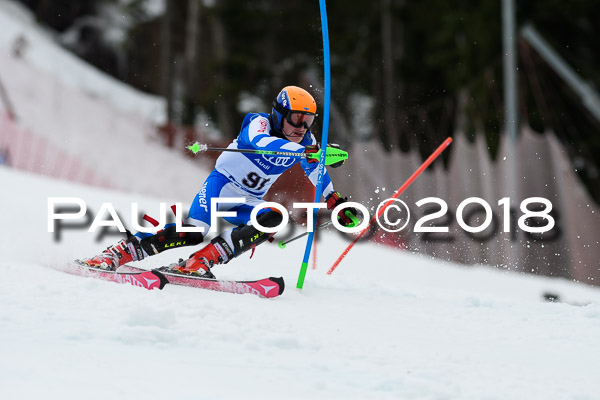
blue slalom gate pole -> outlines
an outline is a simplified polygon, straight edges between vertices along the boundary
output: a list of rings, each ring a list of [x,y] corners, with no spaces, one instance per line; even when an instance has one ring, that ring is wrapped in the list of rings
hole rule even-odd
[[[323,40],[325,88],[323,124],[321,146],[322,151],[318,168],[318,175],[314,202],[319,204],[322,194],[322,188],[325,171],[325,163],[328,139],[328,131],[330,108],[330,58],[328,28],[325,0],[319,0]],[[307,269],[314,238],[315,229],[319,208],[313,209],[313,225],[309,233],[303,260],[300,271],[297,284],[297,288],[302,290]]]

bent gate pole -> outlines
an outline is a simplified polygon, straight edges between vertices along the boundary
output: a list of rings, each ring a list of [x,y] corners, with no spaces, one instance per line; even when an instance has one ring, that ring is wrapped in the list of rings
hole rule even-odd
[[[388,206],[393,203],[393,200],[399,197],[426,168],[449,146],[452,141],[452,137],[448,137],[408,179],[379,211],[376,215],[373,216],[367,227],[363,229],[338,258],[326,274],[330,275],[335,270],[351,249],[362,237],[370,228],[373,224],[385,211]]]

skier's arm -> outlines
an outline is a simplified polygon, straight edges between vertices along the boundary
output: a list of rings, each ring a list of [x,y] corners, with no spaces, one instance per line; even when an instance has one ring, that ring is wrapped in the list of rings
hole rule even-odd
[[[253,147],[258,150],[281,151],[304,153],[304,146],[295,143],[284,139],[274,137],[269,134],[269,123],[268,119],[260,116],[251,121],[247,128],[242,133],[243,139]]]
[[[305,172],[307,176],[314,186],[316,187],[317,183],[318,173],[318,163],[309,164],[304,158],[301,162],[301,165]],[[334,191],[332,182],[328,173],[326,169],[323,179],[323,194],[325,197]]]
[[[329,210],[332,210],[339,205],[346,202],[347,198],[342,197],[339,192],[334,191],[331,180],[326,170],[323,181],[323,194]],[[301,164],[312,183],[316,186],[318,175],[318,160],[314,159],[303,159]],[[339,222],[344,226],[354,226],[353,219],[357,220],[357,210],[353,207],[348,207],[339,211],[337,217]],[[319,147],[313,137],[310,145],[305,146],[305,153],[318,153]],[[344,161],[331,165],[333,167],[338,167],[343,165]],[[338,144],[333,146],[339,148]]]
[[[316,186],[317,178],[317,168],[319,159],[315,158],[308,158],[303,160],[301,164],[306,174],[314,185]],[[308,154],[317,154],[319,151],[319,147],[314,137],[312,136],[308,139],[302,142],[306,145],[304,152]],[[324,191],[323,189],[323,194],[327,199],[327,196],[334,192],[333,185],[331,184],[331,180],[326,170],[323,183]],[[344,164],[345,160],[331,164],[330,167],[336,168],[341,166]],[[339,149],[339,145],[335,144],[329,144],[326,146]]]
[[[316,187],[318,178],[318,159],[316,163],[310,159],[301,159],[301,165],[305,172],[305,173],[314,186]],[[325,198],[334,192],[333,184],[327,170],[325,170],[323,181],[323,195]]]

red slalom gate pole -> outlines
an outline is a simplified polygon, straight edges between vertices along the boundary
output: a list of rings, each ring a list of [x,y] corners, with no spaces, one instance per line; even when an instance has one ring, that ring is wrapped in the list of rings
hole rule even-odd
[[[355,239],[348,246],[328,271],[327,274],[329,275],[333,272],[355,244],[360,240],[378,218],[382,215],[386,208],[408,188],[412,183],[452,142],[452,138],[448,137],[407,180],[398,190],[370,221],[367,227],[361,231]]]

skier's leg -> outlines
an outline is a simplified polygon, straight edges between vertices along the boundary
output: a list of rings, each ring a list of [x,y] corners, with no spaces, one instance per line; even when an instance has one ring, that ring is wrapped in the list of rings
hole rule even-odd
[[[204,236],[201,232],[177,232],[175,223],[167,225],[160,231],[154,234],[139,234],[134,235],[143,251],[143,257],[138,259],[157,254],[170,249],[187,246],[200,244],[203,240]],[[185,223],[181,226],[189,228],[194,227],[194,226]]]
[[[206,246],[192,255],[178,270],[184,273],[197,273],[203,270],[210,273],[210,269],[215,265],[228,262],[232,259],[266,241],[274,235],[273,233],[266,233],[259,230],[250,224],[245,223],[227,231],[211,240],[211,243]],[[274,227],[279,225],[283,218],[279,211],[271,209],[265,209],[258,213],[256,220],[261,226],[268,227]],[[238,218],[250,219],[249,215],[253,207],[247,205],[243,205],[235,208],[238,213]]]
[[[175,224],[169,224],[162,230],[155,234],[133,235],[127,230],[127,238],[120,241],[114,245],[110,246],[99,255],[82,261],[88,265],[109,270],[113,270],[127,263],[140,260],[159,253],[166,250],[174,248],[200,244],[203,240],[203,234],[199,232],[176,232]]]
[[[89,258],[80,261],[89,266],[113,271],[117,269],[118,267],[127,263],[145,258],[144,250],[142,248],[138,239],[127,230],[127,238],[121,240],[114,245],[110,246],[99,255]]]
[[[109,270],[114,270],[120,266],[133,261],[137,261],[170,249],[199,244],[203,241],[204,234],[200,232],[177,232],[175,224],[169,224],[155,234],[141,232],[133,235],[127,231],[127,238],[108,248],[98,256],[83,260],[87,265]],[[214,197],[218,197],[221,190],[229,182],[224,176],[213,171],[206,180],[200,191],[196,196],[182,227],[202,227],[206,233],[210,227],[211,209],[205,205]]]
[[[267,233],[261,231],[249,223],[240,225],[239,225],[239,226],[222,234],[221,237],[226,241],[232,243],[233,246],[234,258],[249,250],[263,243],[272,237],[275,233]],[[258,213],[256,220],[260,225],[268,228],[272,228],[278,226],[282,222],[283,218],[282,214],[277,210],[268,208],[270,209],[265,209]]]

